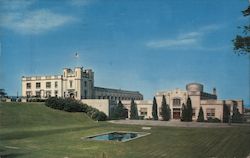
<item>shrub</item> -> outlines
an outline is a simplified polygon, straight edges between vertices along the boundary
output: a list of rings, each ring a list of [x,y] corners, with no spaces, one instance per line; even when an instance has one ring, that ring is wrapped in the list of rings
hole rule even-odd
[[[107,118],[106,114],[102,112],[97,109],[82,103],[81,102],[71,98],[65,98],[67,99],[51,97],[45,101],[45,105],[51,108],[65,111],[70,112],[82,112],[86,113],[89,117],[95,120],[101,121],[105,121]]]
[[[216,118],[208,117],[206,122],[213,123],[220,123],[222,121],[220,119]]]
[[[198,117],[197,122],[204,122],[204,114],[202,106],[201,108],[200,106],[199,113]]]
[[[107,120],[107,115],[103,112],[99,111],[95,111],[92,115],[92,119],[98,121],[103,121]]]

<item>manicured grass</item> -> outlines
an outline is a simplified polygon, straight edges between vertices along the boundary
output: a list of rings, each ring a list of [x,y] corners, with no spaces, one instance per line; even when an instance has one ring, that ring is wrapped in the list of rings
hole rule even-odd
[[[0,157],[32,157],[61,158],[66,157],[73,158],[77,157],[96,158],[134,158],[145,157],[154,158],[167,157],[171,158],[178,157],[192,158],[209,157],[247,157],[250,153],[250,127],[214,128],[187,128],[165,127],[154,127],[149,131],[151,135],[124,143],[118,142],[108,142],[86,141],[80,139],[81,137],[115,130],[138,131],[143,131],[140,126],[117,125],[104,122],[94,122],[85,115],[81,113],[69,113],[51,109],[47,107],[42,103],[0,103]]]

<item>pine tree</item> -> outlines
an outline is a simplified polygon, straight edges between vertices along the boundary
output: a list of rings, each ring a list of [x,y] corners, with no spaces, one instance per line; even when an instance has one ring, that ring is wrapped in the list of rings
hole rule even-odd
[[[243,118],[241,113],[240,115],[239,109],[235,106],[233,106],[233,110],[232,121],[234,123],[242,123],[243,122]]]
[[[199,110],[199,112],[197,122],[204,122],[204,114],[202,106],[201,106]]]
[[[230,110],[228,106],[227,105],[223,105],[223,121],[224,123],[228,123],[230,118]]]
[[[190,97],[188,97],[187,102],[187,120],[185,121],[192,121],[192,114],[193,110],[192,107],[192,103]]]
[[[119,99],[118,105],[112,109],[111,116],[112,119],[123,119],[127,118],[127,110],[126,109],[120,100]]]
[[[185,121],[187,117],[187,111],[186,106],[183,102],[182,107],[181,120],[181,121]]]
[[[158,120],[158,112],[157,107],[158,109],[156,99],[154,96],[153,100],[152,113],[152,115],[154,120]]]
[[[132,120],[138,120],[139,118],[138,113],[137,106],[133,99],[131,101],[131,105],[130,118]]]
[[[161,110],[161,114],[163,121],[169,121],[171,117],[169,105],[166,103],[166,99],[164,95],[163,94],[162,103]]]

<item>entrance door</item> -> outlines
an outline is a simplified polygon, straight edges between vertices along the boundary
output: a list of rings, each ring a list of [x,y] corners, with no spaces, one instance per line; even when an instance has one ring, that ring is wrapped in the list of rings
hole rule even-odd
[[[180,117],[180,108],[173,108],[173,119],[180,119],[181,115]]]

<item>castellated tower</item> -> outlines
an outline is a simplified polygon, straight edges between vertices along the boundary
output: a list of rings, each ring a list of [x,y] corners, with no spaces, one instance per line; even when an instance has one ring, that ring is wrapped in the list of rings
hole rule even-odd
[[[63,69],[63,97],[71,97],[77,99],[91,99],[93,98],[94,80],[94,73],[91,69],[85,70],[84,71],[83,67],[76,67],[74,70],[74,72],[72,69],[66,68]]]

